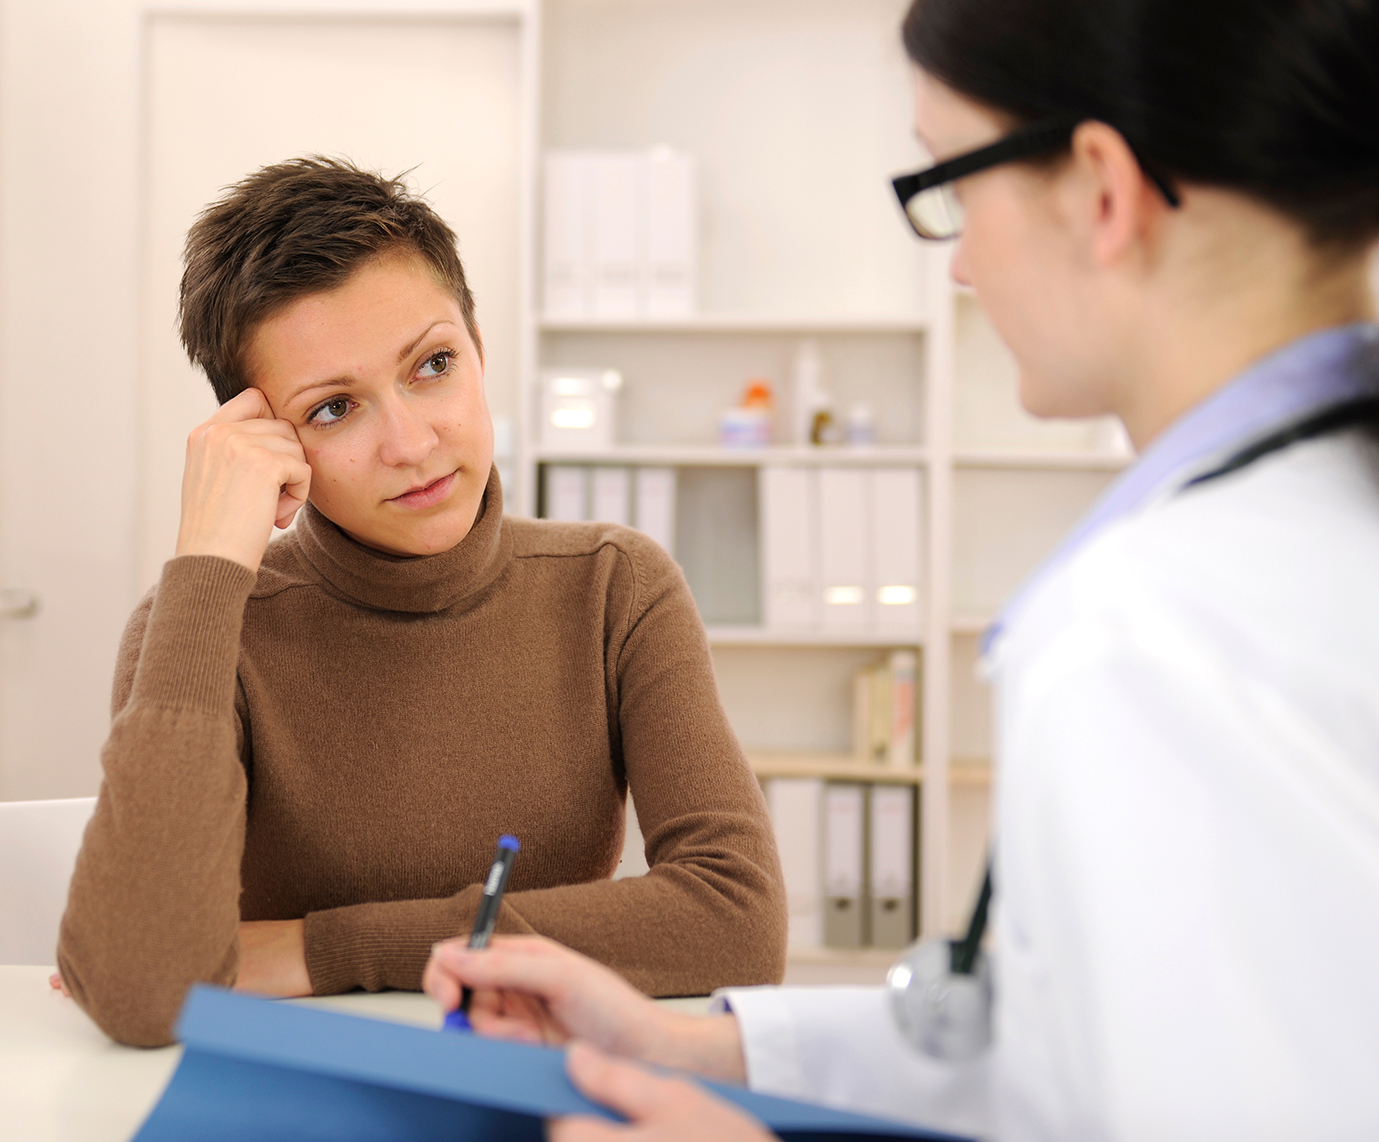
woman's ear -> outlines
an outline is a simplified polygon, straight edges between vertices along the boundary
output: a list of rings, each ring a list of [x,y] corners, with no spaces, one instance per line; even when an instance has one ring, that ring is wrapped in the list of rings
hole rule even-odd
[[[1079,207],[1090,243],[1090,253],[1096,264],[1104,268],[1119,262],[1152,233],[1168,208],[1157,188],[1145,175],[1133,151],[1120,133],[1106,124],[1088,120],[1075,128],[1071,144],[1073,168],[1080,197]]]

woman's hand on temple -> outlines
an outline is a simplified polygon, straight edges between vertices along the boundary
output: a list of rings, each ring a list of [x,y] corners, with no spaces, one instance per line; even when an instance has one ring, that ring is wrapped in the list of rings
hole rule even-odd
[[[552,941],[536,936],[497,937],[488,950],[471,951],[463,937],[444,942],[434,948],[423,978],[424,989],[447,1011],[457,1007],[463,986],[474,991],[468,1015],[478,1034],[560,1046],[577,1038],[612,1053],[739,1083],[745,1074],[739,1033],[734,1016],[693,1016],[659,1007],[610,969]]]
[[[239,926],[240,967],[235,986],[236,990],[283,998],[312,995],[313,991],[305,960],[304,923],[299,919],[283,921],[242,921]]]
[[[276,417],[263,393],[250,387],[232,399],[189,435],[182,491],[182,507],[176,555],[215,555],[234,560],[256,572],[275,526],[286,527],[306,501],[312,474],[293,425]]]
[[[766,1142],[775,1138],[759,1122],[686,1080],[657,1076],[634,1064],[610,1058],[591,1046],[582,1043],[571,1046],[567,1056],[567,1072],[575,1086],[589,1098],[618,1112],[629,1121],[622,1125],[590,1117],[569,1117],[550,1122],[547,1134],[549,1142],[616,1142],[620,1139],[637,1138],[652,1142]]]

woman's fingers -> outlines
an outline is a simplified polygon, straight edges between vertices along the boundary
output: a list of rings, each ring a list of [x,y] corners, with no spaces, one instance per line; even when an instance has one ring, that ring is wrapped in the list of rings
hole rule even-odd
[[[263,393],[251,388],[237,395],[189,435],[177,554],[220,555],[256,571],[274,527],[286,527],[309,496],[311,472],[294,426],[275,417]]]
[[[244,390],[223,404],[206,423],[234,423],[257,419],[272,420],[277,419],[265,395],[260,389],[250,387]]]
[[[242,921],[239,926],[240,967],[234,987],[238,990],[283,997],[307,996],[313,993],[305,958],[304,922],[300,919],[281,921]]]

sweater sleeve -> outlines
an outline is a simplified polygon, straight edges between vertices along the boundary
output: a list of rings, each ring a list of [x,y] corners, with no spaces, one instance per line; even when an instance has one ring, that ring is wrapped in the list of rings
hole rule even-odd
[[[779,982],[784,972],[786,917],[782,875],[765,801],[720,703],[703,626],[683,575],[669,557],[641,537],[634,537],[624,567],[632,582],[608,651],[609,684],[627,777],[644,835],[650,871],[644,876],[511,892],[504,899],[497,931],[543,934],[615,968],[644,992],[660,996],[707,994],[716,987]],[[470,928],[482,887],[474,885],[446,899],[363,904],[314,913],[306,917],[307,966],[317,995],[360,987],[418,989],[431,944]]]
[[[58,967],[73,996],[103,1030],[119,1041],[142,1046],[170,1043],[173,1025],[188,988],[197,981],[231,984],[237,974],[240,871],[245,829],[246,776],[240,753],[235,691],[243,610],[256,576],[241,565],[214,557],[180,557],[166,564],[161,582],[130,619],[119,653],[113,698],[114,720],[102,757],[105,778],[77,860],[59,936]]]

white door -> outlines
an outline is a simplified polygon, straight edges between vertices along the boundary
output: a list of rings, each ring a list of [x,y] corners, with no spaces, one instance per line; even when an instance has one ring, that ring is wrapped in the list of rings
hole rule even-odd
[[[467,15],[469,0],[421,4],[396,18],[350,14],[351,1],[255,5],[242,16],[163,4],[153,13],[134,0],[66,0],[62,5],[0,0],[6,35],[0,39],[0,593],[0,652],[0,800],[95,793],[115,649],[128,612],[173,552],[186,432],[215,408],[208,384],[185,363],[174,328],[182,238],[194,215],[225,186],[263,164],[305,153],[343,155],[391,175],[405,171],[458,233],[484,336],[490,404],[496,414],[517,414],[526,238],[523,226],[535,82],[524,70],[535,57],[527,3],[485,4],[490,16]],[[38,613],[20,618],[35,597]]]

